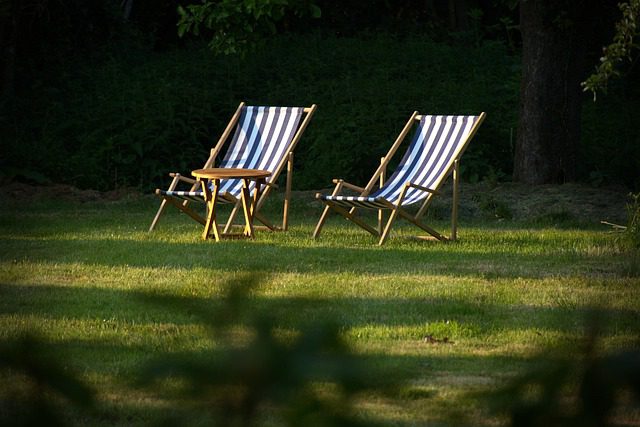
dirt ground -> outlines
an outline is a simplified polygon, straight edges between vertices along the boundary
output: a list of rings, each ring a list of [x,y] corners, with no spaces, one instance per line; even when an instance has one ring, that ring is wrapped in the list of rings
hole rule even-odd
[[[531,186],[512,183],[503,183],[494,186],[490,186],[484,183],[473,185],[462,185],[460,206],[463,214],[487,214],[507,219],[526,220],[546,219],[551,220],[576,220],[581,222],[598,223],[603,220],[618,223],[625,223],[627,216],[626,206],[630,201],[630,191],[622,187],[594,187],[583,184],[574,184]]]
[[[593,187],[581,184],[530,186],[512,183],[489,184],[484,182],[476,184],[462,184],[460,190],[460,218],[476,217],[493,218],[500,220],[556,220],[561,221],[572,220],[589,223],[598,223],[603,220],[621,224],[627,220],[626,205],[630,200],[629,190],[622,187]],[[0,202],[5,201],[17,203],[50,200],[58,200],[81,203],[101,201],[114,201],[138,199],[145,197],[154,198],[149,194],[144,194],[135,189],[122,189],[105,192],[79,189],[70,185],[58,184],[37,186],[21,183],[11,183],[0,187]],[[451,185],[447,184],[443,189],[443,197],[436,198],[430,209],[432,215],[445,218],[449,215],[451,196]],[[294,202],[307,202],[309,207],[319,204],[314,198],[315,191],[294,191]]]
[[[28,202],[46,200],[59,200],[73,202],[114,201],[121,200],[127,198],[138,198],[142,194],[135,189],[123,189],[104,192],[93,190],[83,190],[70,185],[62,184],[41,185],[37,186],[15,182],[0,186],[0,201],[5,200],[17,202]]]
[[[623,187],[593,187],[583,184],[574,184],[531,186],[513,183],[490,184],[484,182],[475,184],[464,183],[460,185],[459,214],[460,219],[478,218],[482,219],[539,221],[550,222],[561,222],[572,221],[599,225],[601,220],[625,225],[627,218],[626,205],[631,201],[630,190]],[[442,189],[442,196],[435,199],[427,212],[437,218],[450,218],[452,186],[448,182]],[[316,192],[303,192],[306,199],[311,200]],[[331,193],[331,188],[320,191],[326,194]],[[309,204],[320,204],[314,201]]]

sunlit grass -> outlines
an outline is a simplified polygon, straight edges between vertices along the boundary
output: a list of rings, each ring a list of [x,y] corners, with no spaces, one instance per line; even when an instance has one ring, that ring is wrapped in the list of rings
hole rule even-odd
[[[137,371],[156,354],[206,351],[217,345],[202,314],[222,310],[221,298],[228,283],[254,273],[261,278],[246,302],[250,312],[269,315],[283,340],[295,335],[298,330],[329,319],[338,324],[345,339],[355,351],[402,378],[409,378],[394,396],[362,395],[356,407],[367,417],[401,425],[431,422],[450,424],[465,412],[476,424],[497,424],[499,419],[488,416],[473,393],[490,390],[536,363],[535,356],[553,348],[555,357],[574,357],[594,316],[600,324],[598,345],[604,352],[637,346],[640,333],[640,300],[637,255],[622,251],[611,234],[592,226],[579,227],[509,221],[470,220],[462,223],[459,242],[443,244],[412,239],[413,228],[401,224],[386,246],[379,247],[371,236],[337,218],[330,218],[319,241],[309,237],[320,210],[304,205],[293,211],[291,231],[284,233],[259,232],[255,241],[201,241],[199,226],[170,211],[155,233],[146,232],[156,201],[145,199],[113,203],[33,203],[26,208],[7,204],[0,209],[0,339],[9,339],[34,330],[64,353],[66,366],[99,391],[104,412],[112,412],[111,419],[100,419],[97,424],[148,424],[159,411],[171,409],[171,400],[161,393],[135,387],[131,382]],[[241,343],[249,331],[240,325],[234,334]],[[435,227],[446,230],[448,222],[435,220]]]

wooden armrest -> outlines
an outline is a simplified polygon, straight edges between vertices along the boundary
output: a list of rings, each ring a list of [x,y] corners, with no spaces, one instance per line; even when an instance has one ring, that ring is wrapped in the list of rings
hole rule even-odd
[[[181,182],[182,181],[193,184],[197,182],[196,180],[188,177],[186,177],[178,173],[170,173],[169,175],[174,178],[178,178]]]
[[[334,179],[333,182],[335,184],[342,183],[343,188],[344,187],[361,193],[365,191],[365,188],[357,186],[340,179]]]
[[[278,189],[279,187],[279,185],[273,182],[268,182],[264,184],[265,186],[272,187],[275,189]]]
[[[430,189],[426,187],[421,186],[417,184],[409,183],[407,183],[408,186],[413,187],[422,191],[438,195],[442,194],[441,193],[435,190]]]

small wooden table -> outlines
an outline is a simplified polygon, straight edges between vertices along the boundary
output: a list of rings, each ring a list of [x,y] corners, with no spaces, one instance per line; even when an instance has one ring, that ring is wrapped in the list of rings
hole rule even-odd
[[[202,237],[206,240],[212,232],[216,241],[220,241],[224,237],[234,237],[238,234],[225,234],[220,232],[216,220],[216,203],[219,195],[220,183],[220,179],[241,179],[243,182],[243,187],[241,193],[241,198],[245,219],[245,225],[243,233],[239,236],[244,236],[250,238],[254,238],[253,220],[255,212],[256,204],[260,195],[261,187],[266,183],[266,178],[270,176],[271,172],[262,170],[252,169],[230,168],[209,168],[195,170],[190,173],[201,182],[204,195],[208,210],[204,231]],[[252,198],[249,189],[250,181],[256,181],[256,187]],[[213,182],[213,189],[209,188],[209,182]]]

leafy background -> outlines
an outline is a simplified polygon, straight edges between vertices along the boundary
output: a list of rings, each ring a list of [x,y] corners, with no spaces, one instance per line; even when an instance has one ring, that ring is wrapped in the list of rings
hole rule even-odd
[[[240,100],[259,105],[319,105],[318,111],[296,151],[296,189],[315,189],[327,186],[331,178],[340,177],[360,184],[366,181],[412,111],[443,114],[476,114],[484,110],[488,117],[461,163],[465,181],[510,180],[519,105],[520,63],[517,35],[507,8],[497,17],[483,17],[477,9],[470,13],[470,26],[466,31],[448,32],[436,21],[418,22],[421,17],[387,15],[383,17],[358,12],[354,1],[341,5],[358,24],[346,22],[338,7],[322,3],[323,23],[306,26],[311,19],[283,19],[275,37],[257,37],[258,48],[245,55],[215,56],[203,41],[177,38],[175,5],[187,2],[163,1],[155,8],[147,1],[136,2],[138,10],[133,22],[122,22],[120,10],[110,1],[47,3],[46,14],[33,11],[25,1],[17,60],[15,97],[3,102],[0,111],[0,181],[54,182],[101,190],[135,186],[144,192],[166,184],[166,174],[171,171],[186,173],[201,166]],[[638,133],[629,123],[635,122],[640,109],[637,83],[631,74],[611,83],[608,94],[599,96],[597,104],[585,93],[579,167],[579,178],[594,185],[620,184],[639,189],[640,145]]]

